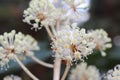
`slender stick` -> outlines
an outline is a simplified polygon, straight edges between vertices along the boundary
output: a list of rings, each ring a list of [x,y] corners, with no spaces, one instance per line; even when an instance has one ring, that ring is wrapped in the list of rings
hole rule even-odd
[[[60,26],[58,25],[60,25],[60,21],[59,18],[56,22],[56,28],[58,31]]]
[[[41,65],[49,68],[53,68],[53,65],[48,63],[44,63],[46,62],[40,60],[36,57],[33,55],[27,55],[30,57],[36,62]]]
[[[45,27],[46,31],[47,31],[49,36],[50,36],[51,39],[53,39],[53,35],[49,28],[50,27]]]
[[[61,79],[61,80],[65,80],[66,77],[68,73],[70,68],[70,64],[67,64],[63,75]]]
[[[55,58],[55,62],[54,62],[54,74],[53,74],[53,80],[59,80],[60,79],[61,59],[60,58],[57,58],[57,57]],[[54,43],[53,36],[54,36],[53,32],[52,33],[49,27],[45,27],[46,31],[48,32],[48,34],[50,36],[51,40],[53,40]],[[57,32],[55,31],[55,32]],[[55,29],[54,29],[55,30]]]
[[[61,59],[57,57],[55,59],[54,65],[54,69],[53,80],[59,80],[60,79],[60,75],[61,63]]]
[[[32,74],[24,65],[18,58],[15,54],[14,57],[17,62],[20,66],[29,76],[30,77],[34,80],[40,80]]]
[[[56,32],[56,31],[54,26],[50,26],[52,31],[55,36]]]

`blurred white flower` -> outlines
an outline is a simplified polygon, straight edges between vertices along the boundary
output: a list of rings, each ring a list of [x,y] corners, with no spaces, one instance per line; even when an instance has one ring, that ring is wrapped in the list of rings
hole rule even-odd
[[[53,4],[48,0],[31,0],[31,2],[29,4],[29,8],[26,10],[24,10],[24,16],[23,14],[24,20],[23,21],[33,26],[31,29],[33,29],[37,30],[42,28],[42,26],[46,27],[50,26],[54,26],[56,22],[55,20],[57,19],[55,18],[59,16],[57,14],[60,12],[58,11],[57,10]]]
[[[23,39],[21,44],[20,47],[21,45],[23,52],[24,50],[24,54],[26,54],[27,56],[27,54],[31,55],[35,54],[32,52],[35,50],[39,50],[38,42],[31,36],[30,35],[26,35]]]
[[[65,15],[69,16],[70,21],[73,22],[79,22],[77,23],[81,24],[89,19],[90,16],[89,15],[88,11],[90,7],[90,0],[63,0],[64,8],[68,9],[67,10],[67,14]]]
[[[118,35],[114,37],[113,41],[115,46],[119,47],[120,45],[120,35]]]
[[[14,59],[14,55],[16,55],[20,58],[22,59],[25,58],[25,55],[28,54],[30,55],[33,54],[33,50],[39,50],[38,44],[36,40],[30,36],[29,35],[25,35],[20,32],[16,33],[15,29],[14,31],[13,29],[12,31],[8,33],[6,32],[2,35],[0,35],[0,66],[2,67],[6,65],[9,61],[9,60],[13,60]]]
[[[93,38],[95,43],[96,43],[96,50],[99,50],[100,51],[102,56],[106,56],[106,53],[104,52],[107,48],[111,48],[112,46],[111,42],[111,38],[109,38],[107,32],[102,29],[99,29],[91,31],[88,33],[91,34]]]
[[[25,22],[33,26],[32,27],[31,29],[35,29],[35,31],[36,31],[42,28],[43,26],[46,27],[50,26],[51,27],[56,27],[58,25],[65,25],[70,23],[77,22],[80,24],[81,24],[88,20],[90,16],[89,15],[88,10],[90,5],[90,1],[88,0],[31,0],[30,5],[29,3],[29,8],[25,10],[24,11],[23,18],[24,16],[23,22]]]
[[[105,78],[108,80],[120,80],[120,65],[119,65],[115,66],[116,67],[112,70],[109,70],[106,75]]]
[[[101,80],[100,74],[98,69],[94,66],[88,66],[87,68],[87,63],[82,63],[78,65],[77,66],[77,67],[71,71],[71,73],[69,77],[69,80]]]
[[[91,40],[91,35],[87,34],[85,31],[85,29],[80,29],[78,28],[76,23],[75,23],[71,25],[68,25],[64,26],[64,28],[59,31],[57,31],[57,34],[56,32],[55,37],[53,41],[52,46],[53,52],[55,52],[55,57],[60,57],[64,60],[69,60],[70,62],[74,60],[76,61],[77,60],[83,60],[84,57],[87,57],[87,55],[90,55],[95,47],[95,45],[92,39]]]
[[[49,0],[51,3],[55,5],[55,7],[59,8],[62,7],[62,0]]]
[[[11,33],[6,33],[5,31],[4,35],[0,35],[0,66],[2,67],[8,63],[10,58],[11,59],[12,59],[15,51],[17,49],[13,49],[16,47],[13,45],[16,45],[16,39],[14,43],[15,32],[16,33],[14,29],[13,31],[9,32]]]
[[[14,75],[10,75],[6,76],[2,79],[5,80],[22,80],[22,78],[18,76]]]

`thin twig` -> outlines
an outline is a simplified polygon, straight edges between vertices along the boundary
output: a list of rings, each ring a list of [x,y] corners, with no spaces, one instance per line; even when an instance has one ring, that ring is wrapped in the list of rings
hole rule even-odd
[[[50,26],[52,31],[55,36],[56,32],[56,31],[54,26]]]
[[[14,57],[17,62],[20,66],[29,76],[30,77],[34,80],[40,80],[32,74],[24,65],[18,58],[15,54]]]
[[[53,35],[49,28],[50,27],[45,27],[46,30],[50,38],[53,39]]]
[[[70,64],[67,64],[63,75],[61,79],[61,80],[65,80],[66,77],[68,73],[70,68]]]
[[[59,80],[60,79],[60,75],[61,63],[61,59],[57,57],[55,59],[54,65],[54,69],[53,80]]]
[[[60,27],[60,22],[59,18],[56,22],[56,30],[58,31]]]
[[[36,62],[41,65],[49,68],[53,68],[53,65],[40,60],[36,57],[33,55],[27,55],[30,57]]]

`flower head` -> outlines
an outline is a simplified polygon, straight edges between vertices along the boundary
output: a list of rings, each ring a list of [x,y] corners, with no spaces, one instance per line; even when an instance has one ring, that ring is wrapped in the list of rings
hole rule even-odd
[[[91,34],[93,38],[95,43],[96,43],[96,49],[100,51],[102,56],[106,56],[106,53],[103,51],[107,49],[107,48],[111,48],[112,46],[111,42],[111,38],[109,38],[107,33],[102,29],[96,29],[98,30],[94,30],[89,33]]]
[[[17,37],[16,38],[20,37],[21,35],[21,42],[19,42],[19,46],[23,48],[20,48],[24,51],[26,52],[24,53],[35,50],[39,50],[38,43],[33,37],[29,35],[25,35],[20,32],[19,32]]]
[[[2,79],[5,80],[22,80],[19,76],[11,75],[7,76],[6,76]]]
[[[52,44],[52,48],[55,53],[55,57],[60,57],[64,60],[70,60],[68,61],[79,60],[83,60],[83,57],[87,57],[87,55],[90,55],[95,47],[95,45],[91,38],[91,36],[85,32],[85,29],[80,29],[76,26],[78,25],[74,23],[74,25],[73,23],[70,27],[70,25],[66,25],[64,29],[62,29],[55,34],[55,39],[54,39]]]
[[[22,59],[26,56],[25,55],[30,54],[29,55],[33,54],[33,50],[39,50],[38,44],[36,40],[30,36],[29,35],[25,35],[20,32],[16,33],[15,29],[14,31],[13,29],[12,31],[8,33],[6,32],[2,35],[0,35],[0,66],[2,67],[6,65],[9,61],[9,60],[13,60],[14,59],[14,55],[16,55],[21,58]],[[24,55],[24,56],[20,57],[22,55]]]
[[[77,67],[71,71],[71,73],[69,77],[69,80],[101,80],[99,71],[98,70],[95,66],[88,66],[87,68],[87,63],[82,63],[78,65],[77,66]]]
[[[83,22],[89,19],[89,13],[88,12],[90,4],[90,0],[63,0],[64,4],[63,2],[65,8],[67,9],[67,14],[65,15],[69,16],[70,21],[75,22],[82,22],[83,19]],[[83,17],[86,17],[84,20]],[[81,19],[82,17],[82,21]]]
[[[57,10],[53,4],[48,0],[31,0],[30,5],[29,3],[29,8],[28,9],[24,11],[24,15],[23,16],[25,19],[23,21],[33,26],[32,29],[34,28],[35,30],[40,29],[41,29],[42,26],[48,27],[49,26],[54,26],[56,22],[55,21],[55,20],[57,16],[56,10]]]
[[[112,70],[109,70],[106,75],[105,78],[108,80],[120,80],[120,65],[119,65],[115,66],[116,67]]]

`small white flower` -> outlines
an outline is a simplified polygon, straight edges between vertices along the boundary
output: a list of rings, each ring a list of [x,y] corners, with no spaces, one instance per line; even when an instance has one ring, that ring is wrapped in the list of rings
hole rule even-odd
[[[23,21],[33,26],[32,29],[38,30],[36,29],[41,29],[42,26],[46,27],[50,26],[54,26],[56,22],[56,20],[55,22],[58,13],[60,12],[56,11],[57,10],[53,4],[48,0],[31,0],[30,5],[29,3],[29,8],[26,10],[24,10],[24,15],[23,16],[25,19]]]
[[[102,56],[106,56],[106,53],[104,52],[107,48],[111,48],[112,46],[111,42],[111,38],[109,38],[107,32],[106,32],[102,29],[96,29],[98,30],[94,30],[89,33],[91,34],[93,38],[95,43],[96,43],[96,49],[100,51]]]
[[[60,8],[62,5],[62,0],[48,0],[58,8]]]
[[[105,78],[108,80],[120,80],[120,65],[119,65],[115,66],[116,67],[112,70],[109,70],[106,75]]]
[[[87,57],[87,55],[90,55],[95,47],[95,46],[94,42],[90,39],[92,37],[84,31],[86,30],[84,29],[80,29],[76,26],[78,25],[74,23],[75,24],[70,25],[72,26],[68,25],[64,26],[64,28],[59,31],[57,31],[56,35],[55,33],[55,38],[52,44],[52,48],[55,53],[55,57],[60,57],[64,60],[68,60],[69,59],[70,61],[75,60],[83,60],[83,57]]]
[[[89,13],[88,12],[90,4],[90,0],[63,0],[64,4],[63,2],[65,8],[67,9],[67,14],[65,15],[69,16],[70,21],[72,22],[76,22],[81,23],[83,19],[83,21],[83,22],[89,19]],[[82,18],[84,17],[85,19]],[[82,20],[81,21],[81,19],[82,19]]]
[[[69,80],[101,80],[100,74],[98,70],[95,66],[88,66],[87,68],[87,63],[82,63],[78,65],[77,66],[77,67],[71,71],[71,73],[69,77]]]
[[[9,60],[13,60],[14,59],[14,55],[16,55],[20,58],[22,59],[26,57],[25,55],[29,55],[27,54],[31,55],[32,54],[33,56],[33,50],[39,50],[38,44],[36,40],[29,35],[25,35],[20,32],[18,33],[17,34],[15,30],[13,30],[9,33],[6,32],[2,35],[0,35],[0,66],[2,67],[6,65],[7,63],[8,65]]]
[[[32,52],[35,50],[39,50],[39,47],[37,42],[32,36],[28,35],[27,35],[23,37],[22,38],[20,44],[20,46],[22,50],[24,53],[24,54],[28,55],[27,54],[31,55],[35,54]]]
[[[22,80],[22,78],[18,76],[12,75],[8,75],[10,76],[6,76],[2,79],[5,80]]]

